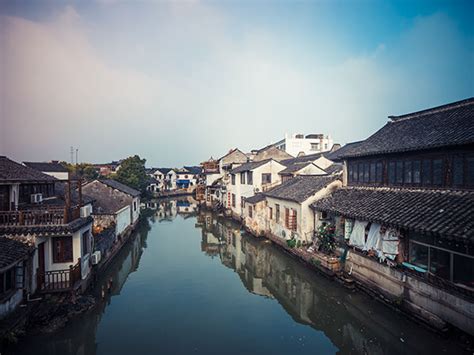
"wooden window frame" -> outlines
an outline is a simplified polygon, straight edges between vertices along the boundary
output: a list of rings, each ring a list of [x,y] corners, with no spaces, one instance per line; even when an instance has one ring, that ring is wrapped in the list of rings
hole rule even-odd
[[[66,263],[73,262],[74,258],[73,245],[73,240],[72,236],[64,236],[62,237],[55,237],[51,238],[52,246],[52,262],[56,264],[57,263]],[[60,250],[58,250],[59,243],[62,243]],[[69,244],[70,245],[66,245],[66,243]]]

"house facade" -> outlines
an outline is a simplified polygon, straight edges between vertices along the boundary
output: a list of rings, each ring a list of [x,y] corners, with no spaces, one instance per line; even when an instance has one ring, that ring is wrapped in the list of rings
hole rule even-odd
[[[230,171],[230,181],[227,185],[227,207],[231,212],[234,217],[239,218],[242,216],[245,205],[245,199],[250,197],[259,192],[263,192],[281,183],[281,177],[278,173],[285,169],[284,165],[272,159],[262,161],[245,163]]]
[[[346,265],[355,279],[393,301],[433,326],[441,328],[449,323],[469,333],[474,334],[474,189],[474,98],[462,101],[400,116],[391,116],[388,123],[365,141],[348,150],[341,157],[344,161],[344,187],[334,192],[330,197],[317,201],[312,205],[318,224],[333,224],[340,242],[351,249],[347,258]]]
[[[35,249],[31,264],[24,277],[31,281],[26,289],[26,293],[67,291],[85,287],[90,275],[90,267],[92,218],[89,214],[91,201],[85,201],[82,197],[80,182],[68,180],[63,189],[57,186],[58,180],[29,167],[22,165],[2,156],[0,160],[0,236],[5,237],[27,244]],[[77,188],[78,192],[74,193]]]
[[[314,233],[314,214],[310,205],[317,200],[327,196],[341,186],[342,182],[340,176],[310,175],[301,175],[285,182],[265,193],[268,213],[267,232],[274,236],[285,240],[294,239],[303,244],[311,243]]]
[[[284,151],[291,155],[291,156],[296,157],[301,154],[307,155],[317,153],[323,152],[330,151],[333,145],[333,139],[329,135],[319,134],[310,134],[306,135],[302,134],[285,134],[285,138],[273,145],[280,150]]]

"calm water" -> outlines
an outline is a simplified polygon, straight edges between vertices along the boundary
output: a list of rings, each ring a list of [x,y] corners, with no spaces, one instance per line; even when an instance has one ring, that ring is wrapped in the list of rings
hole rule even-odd
[[[11,353],[18,354],[176,354],[323,354],[346,353],[391,354],[441,353],[458,354],[462,350],[454,344],[435,335],[361,293],[349,291],[337,283],[310,271],[268,242],[241,234],[237,225],[209,214],[193,214],[193,204],[171,202],[151,206],[156,209],[117,258],[94,291],[99,296],[103,287],[112,280],[111,289],[95,309],[70,323],[66,328],[54,334],[23,339]]]

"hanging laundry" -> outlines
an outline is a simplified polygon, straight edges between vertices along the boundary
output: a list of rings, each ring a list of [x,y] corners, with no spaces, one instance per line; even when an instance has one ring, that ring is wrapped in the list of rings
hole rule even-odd
[[[349,241],[349,245],[351,245],[362,249],[364,247],[365,243],[365,229],[368,223],[369,222],[361,221],[356,221],[352,230]]]
[[[377,245],[379,244],[380,237],[380,233],[381,225],[376,223],[372,223],[369,230],[368,237],[363,249],[364,251],[375,250],[377,249]]]

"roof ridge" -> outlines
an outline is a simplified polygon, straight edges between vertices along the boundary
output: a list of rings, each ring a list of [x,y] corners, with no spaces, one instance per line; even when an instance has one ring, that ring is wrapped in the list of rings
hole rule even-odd
[[[474,105],[474,97],[450,103],[435,107],[406,114],[395,116],[397,115],[387,116],[392,121],[388,123],[394,123],[402,121],[413,118],[422,117],[430,114],[448,111],[454,109],[466,106]]]

